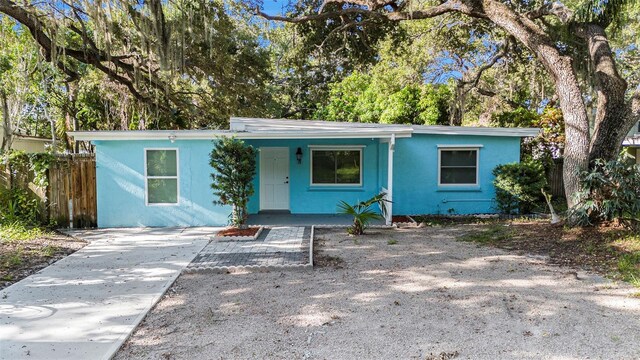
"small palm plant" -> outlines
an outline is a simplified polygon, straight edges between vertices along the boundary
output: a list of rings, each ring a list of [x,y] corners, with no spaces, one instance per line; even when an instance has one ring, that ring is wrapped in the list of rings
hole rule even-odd
[[[371,221],[381,219],[386,215],[386,203],[390,201],[385,198],[387,193],[381,193],[368,200],[360,202],[354,205],[349,204],[342,200],[338,205],[338,209],[339,213],[350,215],[354,217],[353,225],[348,229],[348,233],[352,235],[363,235],[366,228],[367,228]],[[375,211],[372,207],[374,204],[378,204],[380,208],[381,214]]]

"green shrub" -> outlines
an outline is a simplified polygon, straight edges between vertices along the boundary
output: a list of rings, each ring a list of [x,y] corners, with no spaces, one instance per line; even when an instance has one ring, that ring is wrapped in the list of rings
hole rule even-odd
[[[607,162],[599,159],[595,160],[594,164],[591,170],[583,172],[580,176],[581,191],[575,195],[578,201],[577,205],[571,209],[569,218],[573,224],[581,226],[592,225],[604,221],[616,220],[631,228],[640,228],[640,166],[628,163],[625,158],[621,157],[617,159]]]
[[[40,211],[38,199],[25,189],[18,188],[8,189],[0,188],[0,224],[9,224],[18,222],[32,226],[39,225]]]
[[[232,205],[232,211],[230,221],[233,226],[244,227],[248,215],[247,207],[249,199],[254,193],[253,180],[256,174],[256,159],[257,151],[251,146],[246,146],[243,141],[233,138],[221,138],[214,142],[214,147],[210,154],[210,165],[216,171],[210,175],[212,179],[211,187],[214,194],[219,199],[214,201],[214,204],[223,205]]]
[[[543,165],[537,161],[531,160],[526,162],[499,165],[492,171],[495,178],[493,182],[496,190],[496,206],[499,211],[503,213],[510,214],[518,213],[523,214],[529,214],[537,207],[544,203],[544,199],[541,190],[547,186],[547,182]]]

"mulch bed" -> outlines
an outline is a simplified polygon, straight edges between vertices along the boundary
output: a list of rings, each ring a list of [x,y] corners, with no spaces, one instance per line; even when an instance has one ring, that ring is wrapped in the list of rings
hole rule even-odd
[[[615,240],[630,232],[619,226],[611,225],[597,227],[577,228],[566,228],[562,225],[552,225],[545,222],[515,222],[508,225],[507,230],[510,236],[503,236],[491,243],[495,246],[510,250],[517,250],[529,253],[549,256],[549,261],[554,264],[577,267],[605,274],[609,274],[616,269],[619,255],[629,251],[614,243]]]
[[[395,215],[397,216],[392,216],[392,223],[413,223],[413,222],[408,216],[402,215]]]
[[[0,240],[0,290],[29,276],[63,258],[85,246],[88,242],[57,233],[52,234],[31,240],[10,241]]]
[[[261,228],[259,227],[248,227],[250,228],[243,229],[235,228],[231,228],[225,229],[217,233],[217,236],[224,237],[248,237],[255,236],[259,230]]]

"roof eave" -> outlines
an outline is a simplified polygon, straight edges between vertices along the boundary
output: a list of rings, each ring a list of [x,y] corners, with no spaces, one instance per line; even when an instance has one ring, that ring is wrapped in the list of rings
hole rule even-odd
[[[535,137],[540,133],[540,129],[534,128],[498,128],[464,127],[450,128],[440,127],[436,128],[422,127],[414,127],[414,134],[452,135],[484,136],[513,137]]]
[[[309,131],[303,132],[227,132],[205,131],[193,132],[171,131],[164,131],[160,132],[154,131],[143,132],[133,131],[124,131],[118,132],[106,131],[68,132],[75,140],[84,141],[107,141],[140,140],[170,140],[172,136],[174,141],[181,140],[212,140],[217,137],[221,136],[228,137],[236,137],[240,139],[332,139],[359,138],[388,138],[394,135],[399,138],[411,136],[411,129],[399,131],[355,131],[351,132],[343,131],[330,132],[332,131],[318,132]]]

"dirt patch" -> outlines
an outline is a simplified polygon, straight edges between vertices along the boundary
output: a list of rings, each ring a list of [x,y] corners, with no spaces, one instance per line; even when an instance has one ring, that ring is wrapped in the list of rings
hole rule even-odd
[[[454,359],[633,358],[640,352],[640,299],[630,297],[638,290],[594,276],[572,276],[573,269],[547,265],[538,258],[520,256],[495,248],[457,241],[458,236],[468,231],[467,227],[370,229],[364,237],[350,237],[341,229],[332,230],[316,229],[316,258],[341,258],[342,268],[329,260],[309,271],[279,271],[224,274],[191,274],[181,276],[117,354],[115,359],[315,359]]]
[[[76,239],[59,233],[52,233],[30,240],[10,240],[4,239],[0,241],[0,289],[4,288],[38,271],[78,250],[87,244],[85,241]]]
[[[575,267],[609,276],[614,275],[618,268],[618,263],[621,256],[640,250],[633,246],[639,246],[640,242],[623,241],[633,235],[621,227],[612,225],[598,227],[576,228],[566,228],[561,225],[551,225],[544,221],[521,222],[503,222],[494,222],[490,227],[484,227],[463,237],[463,239],[485,243],[509,250],[514,250],[524,253],[548,256],[550,263],[564,266]]]
[[[222,230],[216,234],[216,236],[221,237],[251,237],[256,235],[260,229],[260,227],[249,227],[245,229],[234,228],[230,228]]]
[[[477,224],[488,224],[495,223],[498,219],[494,216],[457,216],[435,215],[419,215],[417,216],[412,216],[417,223],[427,227],[451,226]]]
[[[314,238],[314,266],[319,267],[324,267],[343,268],[345,264],[343,259],[337,255],[333,255],[325,251],[326,247],[326,239],[319,237]]]

